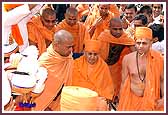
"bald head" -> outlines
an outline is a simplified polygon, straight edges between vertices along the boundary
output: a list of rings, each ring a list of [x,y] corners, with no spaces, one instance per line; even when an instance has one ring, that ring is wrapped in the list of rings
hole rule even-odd
[[[52,43],[54,51],[55,51],[62,56],[65,57],[69,56],[73,50],[74,43],[73,38],[73,36],[68,31],[64,30],[60,30],[54,34],[54,38]]]
[[[54,34],[54,37],[53,42],[56,43],[63,43],[63,42],[71,40],[69,41],[73,41],[73,37],[71,33],[65,30],[60,30]]]
[[[73,7],[69,7],[68,9],[67,7],[66,13],[67,15],[71,15],[72,14],[76,16],[78,13],[77,9]]]
[[[122,23],[122,20],[119,18],[112,18],[110,21],[110,27],[114,25],[116,23]]]
[[[45,16],[49,16],[47,15],[51,16],[56,15],[56,12],[52,9],[47,7],[48,8],[43,9],[42,12],[42,14],[43,18]]]
[[[110,31],[113,36],[117,38],[122,37],[120,36],[124,33],[123,32],[122,22],[120,18],[112,18],[110,21]]]
[[[66,12],[65,16],[65,20],[68,25],[72,26],[76,25],[77,21],[78,21],[77,16],[78,16],[78,12],[76,8],[72,7],[71,7],[67,9]]]

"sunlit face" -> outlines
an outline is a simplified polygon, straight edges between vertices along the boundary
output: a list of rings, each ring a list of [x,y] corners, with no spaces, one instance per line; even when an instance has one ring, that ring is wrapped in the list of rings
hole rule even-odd
[[[106,4],[100,4],[99,7],[100,16],[107,16],[108,14],[109,8],[110,10],[110,5]]]
[[[160,15],[162,10],[161,4],[153,4],[152,10],[153,12],[154,17],[156,17]]]
[[[51,15],[53,16],[49,15],[43,15],[45,16],[41,16],[42,22],[45,27],[50,30],[53,28],[56,23],[56,15]]]
[[[144,52],[144,54],[148,52],[151,46],[152,43],[153,42],[148,39],[137,39],[136,41],[136,45],[135,45],[137,50],[139,54],[143,54]]]
[[[130,23],[132,21],[136,14],[136,13],[134,8],[129,8],[131,9],[125,9],[125,14],[126,18]]]
[[[77,23],[78,19],[77,18],[77,13],[76,15],[71,13],[72,14],[66,14],[65,17],[66,23],[71,26],[75,25]]]
[[[74,44],[73,45],[73,40],[68,40],[64,42],[62,42],[57,44],[59,50],[58,53],[62,56],[66,57],[70,55],[73,50]]]
[[[122,23],[121,22],[117,22],[113,21],[110,26],[110,31],[113,36],[117,38],[121,37],[121,36],[123,33]]]
[[[88,63],[92,65],[96,63],[97,63],[98,59],[98,53],[97,53],[93,51],[89,52],[85,52],[85,56]]]

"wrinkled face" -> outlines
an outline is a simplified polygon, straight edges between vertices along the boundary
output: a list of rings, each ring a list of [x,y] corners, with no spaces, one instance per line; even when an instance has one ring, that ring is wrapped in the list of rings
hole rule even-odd
[[[135,27],[139,27],[146,26],[142,24],[142,20],[134,20],[134,27],[137,28]]]
[[[125,9],[125,14],[126,18],[130,23],[132,21],[136,14],[136,13],[134,8],[129,8],[131,9]]]
[[[62,42],[57,44],[59,50],[58,53],[62,56],[66,57],[70,55],[73,50],[74,44],[73,45],[73,40],[67,40],[69,41]]]
[[[110,5],[105,4],[101,5],[100,3],[99,8],[100,16],[107,16],[108,14],[109,8],[110,10]]]
[[[85,56],[88,63],[92,65],[96,63],[97,63],[98,59],[98,53],[97,53],[93,51],[89,52],[85,52]]]
[[[115,37],[117,38],[121,37],[121,36],[123,33],[122,23],[121,22],[117,22],[113,21],[111,24],[110,29],[111,34]]]
[[[56,23],[56,15],[50,16],[52,15],[43,15],[45,16],[41,16],[41,19],[43,24],[47,29],[51,30],[54,26]]]
[[[161,4],[153,4],[152,10],[153,12],[154,17],[155,17],[159,16],[162,10]]]
[[[139,54],[147,53],[149,50],[151,46],[152,42],[148,39],[137,39],[136,41],[136,45],[135,45],[137,50]]]
[[[78,20],[77,19],[77,13],[76,15],[71,13],[72,14],[67,14],[65,15],[65,19],[68,25],[72,26],[76,24]]]

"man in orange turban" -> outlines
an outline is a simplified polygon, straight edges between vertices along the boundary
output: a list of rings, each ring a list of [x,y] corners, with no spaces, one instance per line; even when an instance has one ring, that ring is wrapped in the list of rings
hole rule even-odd
[[[134,47],[134,39],[133,41],[130,37],[129,39],[126,33],[124,33],[121,20],[118,18],[112,18],[110,21],[110,30],[106,30],[101,33],[98,37],[97,39],[100,41],[101,41],[101,48],[100,55],[106,62],[109,66],[111,73],[111,77],[112,77],[115,89],[115,95],[117,96],[119,92],[120,88],[121,80],[121,65],[123,57],[124,56],[132,51],[132,47]]]
[[[86,31],[86,27],[80,22],[79,23],[77,16],[78,18],[78,11],[73,7],[71,7],[67,9],[66,12],[65,16],[65,20],[64,20],[58,24],[55,31],[57,31],[61,29],[67,30],[68,31],[73,35],[74,39],[74,44],[73,53],[76,54],[81,54],[79,53],[83,52],[83,47],[85,38],[86,39],[90,39],[90,36],[87,30]]]
[[[47,49],[47,52],[44,52],[39,58],[39,65],[46,68],[48,72],[48,76],[46,81],[45,84],[45,88],[41,95],[35,99],[36,105],[37,106],[33,109],[36,111],[50,110],[55,111],[60,110],[60,95],[62,87],[67,85],[71,85],[72,66],[73,62],[72,55],[71,56],[73,44],[73,37],[68,31],[64,30],[60,30],[54,34],[54,37],[51,44]]]
[[[99,41],[95,40],[87,40],[85,43],[85,50],[84,55],[74,61],[74,67],[72,77],[72,85],[77,86],[85,87],[97,92],[100,97],[103,97],[109,100],[111,100],[113,99],[114,91],[113,83],[110,71],[107,65],[101,57],[99,57],[101,43]]]
[[[152,31],[150,28],[144,27],[137,27],[135,32],[136,48],[138,50],[127,55],[123,58],[122,67],[122,83],[120,93],[120,98],[118,108],[119,111],[149,111],[164,110],[164,71],[163,73],[164,67],[164,62],[163,58],[160,53],[155,51],[151,49],[152,41]]]
[[[56,14],[54,10],[49,7],[44,7],[40,16],[35,16],[29,21],[27,25],[28,29],[29,44],[32,45],[38,46],[37,47],[39,51],[39,55],[40,55],[44,52],[45,52],[47,48],[50,44],[52,40],[55,30],[56,22]]]

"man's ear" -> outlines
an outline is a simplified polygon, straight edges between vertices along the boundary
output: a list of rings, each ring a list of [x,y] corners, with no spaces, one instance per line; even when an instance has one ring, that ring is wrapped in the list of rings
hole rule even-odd
[[[153,41],[153,43],[157,42],[158,41],[158,37],[154,37],[152,41]]]

